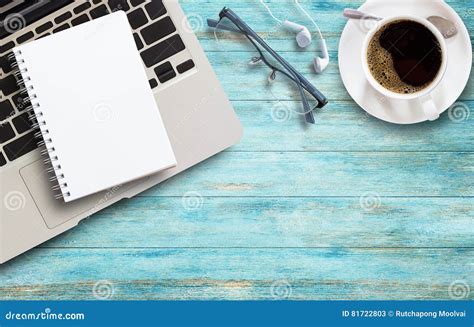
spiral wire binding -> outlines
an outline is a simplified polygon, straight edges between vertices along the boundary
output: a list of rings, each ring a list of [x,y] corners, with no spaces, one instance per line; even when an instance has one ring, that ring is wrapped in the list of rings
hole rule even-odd
[[[38,147],[43,148],[40,153],[45,158],[43,163],[47,166],[45,171],[48,175],[52,175],[48,180],[53,184],[52,189],[55,194],[55,199],[64,199],[71,196],[65,176],[62,172],[62,168],[59,161],[53,141],[49,135],[50,134],[43,114],[40,110],[40,104],[37,96],[34,92],[34,87],[31,83],[31,79],[28,75],[28,69],[22,55],[21,49],[11,53],[8,57],[19,87],[21,87],[20,93],[23,97],[23,104],[28,106],[25,110],[28,114],[28,119],[31,123],[34,130],[38,129],[34,136],[38,141]]]

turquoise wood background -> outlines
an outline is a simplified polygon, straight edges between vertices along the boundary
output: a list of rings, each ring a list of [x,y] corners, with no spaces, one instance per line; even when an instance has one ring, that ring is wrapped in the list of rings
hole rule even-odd
[[[245,136],[240,144],[181,175],[130,200],[123,201],[94,216],[75,229],[0,267],[0,299],[274,299],[472,299],[474,283],[474,198],[474,88],[472,80],[459,100],[458,106],[435,122],[411,126],[395,126],[369,117],[350,99],[339,77],[337,58],[338,39],[346,22],[341,13],[344,7],[358,7],[362,0],[301,1],[319,22],[331,50],[332,62],[324,76],[314,76],[309,63],[314,53],[301,52],[295,47],[293,35],[277,28],[257,1],[220,1],[182,0],[182,5],[245,127]],[[264,86],[267,71],[262,68],[248,69],[245,64],[253,54],[239,39],[216,43],[213,33],[204,26],[205,18],[215,17],[224,5],[231,7],[320,88],[330,99],[330,104],[316,115],[317,125],[309,127],[300,123],[300,116],[277,122],[272,117],[273,99]],[[305,21],[289,0],[268,1],[277,16]],[[474,22],[472,0],[448,1],[460,13],[473,36]],[[287,93],[286,106],[298,105],[295,96]]]

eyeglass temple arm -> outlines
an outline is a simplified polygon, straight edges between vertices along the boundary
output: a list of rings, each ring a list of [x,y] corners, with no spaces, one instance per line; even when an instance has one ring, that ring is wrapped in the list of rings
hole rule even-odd
[[[222,24],[220,24],[220,21],[213,19],[207,19],[207,23],[209,27],[218,29],[223,30],[224,30],[241,34],[243,32],[238,29],[234,27],[228,25]]]

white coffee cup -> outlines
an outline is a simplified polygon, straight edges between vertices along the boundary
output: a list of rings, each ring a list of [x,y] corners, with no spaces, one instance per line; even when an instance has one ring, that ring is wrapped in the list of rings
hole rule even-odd
[[[373,88],[386,97],[398,100],[419,100],[427,119],[432,121],[439,118],[442,108],[438,108],[432,96],[432,92],[439,84],[442,80],[447,69],[448,55],[445,39],[436,27],[426,19],[411,15],[404,15],[402,16],[394,16],[386,18],[378,22],[374,26],[368,33],[365,39],[362,49],[362,65],[367,79]],[[396,93],[385,88],[374,78],[370,70],[367,58],[367,53],[370,42],[378,31],[394,21],[399,21],[404,20],[413,21],[421,24],[430,30],[437,39],[441,47],[442,61],[440,69],[435,79],[426,87],[418,92],[407,94]]]

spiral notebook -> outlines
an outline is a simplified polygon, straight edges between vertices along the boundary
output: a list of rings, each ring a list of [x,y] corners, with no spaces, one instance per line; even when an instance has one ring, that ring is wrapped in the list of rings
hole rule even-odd
[[[165,128],[151,89],[126,16],[123,11],[115,13],[30,43],[16,47],[13,51],[17,73],[23,80],[24,91],[30,98],[33,116],[39,129],[37,134],[43,147],[43,155],[48,156],[49,170],[53,175],[54,188],[60,198],[68,202],[153,174],[176,165],[176,160]]]

